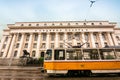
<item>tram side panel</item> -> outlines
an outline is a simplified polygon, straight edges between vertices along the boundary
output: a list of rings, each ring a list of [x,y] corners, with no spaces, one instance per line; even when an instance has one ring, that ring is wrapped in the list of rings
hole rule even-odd
[[[62,54],[66,51],[62,50],[56,51],[57,53],[57,55],[51,57],[56,57],[51,60],[45,60],[44,63],[44,67],[48,72],[49,73],[67,73],[68,70],[92,70],[90,71],[97,70],[101,71],[104,70],[114,70],[112,71],[118,70],[119,73],[120,71],[120,60],[115,58],[114,51],[113,49],[104,49],[99,51],[99,52],[98,54],[97,49],[91,50],[86,50],[88,49],[84,50],[83,50],[85,55],[81,57],[85,57],[83,58],[85,59],[81,58],[80,59],[81,55],[81,51],[76,51],[78,52],[73,51],[69,51],[69,55],[66,55],[66,59],[65,59],[65,54]],[[99,58],[100,57],[99,54],[102,56],[100,60]],[[64,57],[64,58],[58,58],[60,57]],[[74,56],[78,55],[77,56],[77,57]],[[59,55],[60,52],[60,56]],[[90,54],[91,53],[93,54]]]

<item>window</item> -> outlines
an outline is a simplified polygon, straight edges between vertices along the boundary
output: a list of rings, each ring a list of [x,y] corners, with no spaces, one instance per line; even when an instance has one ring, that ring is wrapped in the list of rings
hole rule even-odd
[[[115,54],[113,49],[100,49],[100,53],[101,59],[106,60],[113,59],[117,58],[115,56]]]
[[[84,49],[83,51],[84,59],[87,60],[98,60],[99,59],[99,55],[97,49]]]
[[[28,25],[31,26],[31,24]]]
[[[6,37],[5,40],[6,43],[8,41],[8,37]]]
[[[3,52],[1,52],[0,55],[1,58],[3,56]]]
[[[87,48],[90,48],[90,44],[88,42],[86,45]]]
[[[98,48],[99,47],[98,43],[95,43],[96,48]]]
[[[42,40],[45,41],[46,41],[46,36],[45,32],[42,36]]]
[[[116,38],[119,42],[120,39],[119,36],[116,36]]]
[[[52,23],[52,27],[53,26],[56,24]]]
[[[106,42],[104,43],[105,47],[108,47],[108,44]]]
[[[24,48],[28,48],[28,43],[25,43],[25,44]]]
[[[63,48],[63,43],[60,43],[60,48]]]
[[[39,26],[39,24],[36,24],[36,26]]]
[[[105,34],[102,34],[103,41],[104,40],[106,40]]]
[[[37,43],[34,43],[33,46],[33,48],[37,48]]]
[[[60,34],[59,39],[61,42],[64,38],[64,35],[62,34]]]
[[[54,51],[54,56],[55,60],[64,60],[65,58],[65,50],[58,50],[60,49]]]
[[[51,34],[51,41],[54,41],[55,39],[55,34]]]
[[[120,49],[115,49],[117,58],[120,59]]]
[[[120,46],[120,43],[117,44]]]
[[[94,23],[91,23],[91,25],[94,25]]]
[[[22,40],[21,39],[21,36],[23,35],[19,34],[18,37],[18,41]]]
[[[29,40],[30,35],[28,33],[26,36],[26,41],[30,41]]]
[[[32,57],[35,57],[36,53],[36,51],[32,51]]]
[[[59,24],[62,26],[62,23]]]
[[[68,41],[71,41],[73,37],[72,34],[73,33],[68,33]]]
[[[45,60],[51,60],[52,58],[52,51],[53,50],[49,49],[46,51]]]
[[[80,35],[81,34],[77,33],[75,35],[76,40],[80,41],[78,40],[80,40]]]
[[[75,50],[69,49],[67,50],[66,51],[66,56],[67,60],[81,60],[82,58],[82,54],[81,50]]]
[[[46,48],[46,44],[44,43],[42,43],[42,48]]]
[[[16,46],[16,48],[19,48],[19,43],[17,43]]]
[[[78,23],[75,24],[78,25]]]
[[[86,25],[86,23],[83,24]]]
[[[81,44],[82,43],[77,43],[77,46],[80,46]]]
[[[21,24],[21,26],[24,26],[24,24]]]
[[[98,23],[101,25],[102,25],[102,23]]]
[[[86,34],[85,35],[85,40],[88,41],[89,39],[88,33]]]
[[[93,34],[94,40],[97,41],[97,34]]]
[[[3,49],[7,48],[6,47],[6,44],[3,44]]]
[[[13,58],[14,57],[16,57],[18,52],[16,51],[15,50]]]
[[[38,34],[35,34],[34,37],[34,41],[37,41],[38,37]]]
[[[51,43],[51,48],[54,48],[54,43]]]
[[[46,22],[44,25],[45,26],[47,26]]]
[[[67,24],[70,25],[70,23]]]

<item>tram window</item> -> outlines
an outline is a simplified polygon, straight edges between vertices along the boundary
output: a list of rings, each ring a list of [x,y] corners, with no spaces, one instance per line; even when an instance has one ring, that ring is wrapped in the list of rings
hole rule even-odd
[[[98,52],[97,49],[85,49],[84,51],[83,49],[84,55],[84,59],[87,60],[98,60],[99,58]]]
[[[115,57],[116,59],[115,54],[113,49],[100,49],[101,60],[102,59],[107,60],[111,59],[115,59]]]
[[[119,60],[120,58],[120,49],[115,49],[116,55]]]
[[[66,52],[67,56],[67,60],[81,60],[82,58],[82,54],[81,50],[67,50]]]
[[[55,60],[65,60],[65,50],[55,50],[54,52],[54,56]]]
[[[51,60],[52,58],[52,50],[47,50],[45,57],[45,60]]]

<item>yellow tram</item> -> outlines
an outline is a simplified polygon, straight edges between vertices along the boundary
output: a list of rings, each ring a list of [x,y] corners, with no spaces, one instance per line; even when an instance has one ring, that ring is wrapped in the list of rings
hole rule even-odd
[[[91,48],[93,49],[89,48],[69,48],[67,49],[49,49],[46,51],[44,63],[44,68],[46,71],[48,75],[66,74],[69,75],[77,75],[75,74],[79,75],[90,76],[92,72],[93,73],[116,73],[120,74],[120,48]]]

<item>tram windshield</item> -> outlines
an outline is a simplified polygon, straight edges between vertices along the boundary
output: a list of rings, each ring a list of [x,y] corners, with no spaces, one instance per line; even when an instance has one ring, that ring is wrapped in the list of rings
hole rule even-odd
[[[114,54],[114,49],[100,49],[100,51],[101,59],[106,60],[112,59],[116,59],[115,52]]]
[[[49,49],[46,51],[45,60],[51,60],[52,58],[52,51],[53,50]]]

